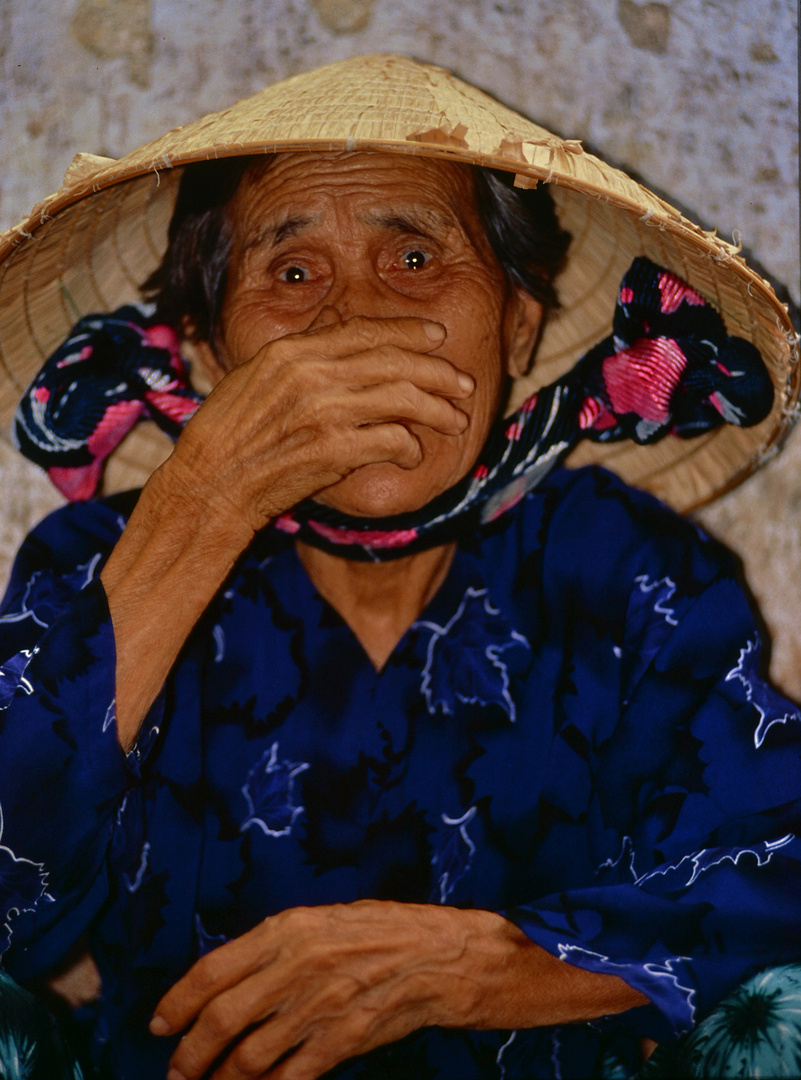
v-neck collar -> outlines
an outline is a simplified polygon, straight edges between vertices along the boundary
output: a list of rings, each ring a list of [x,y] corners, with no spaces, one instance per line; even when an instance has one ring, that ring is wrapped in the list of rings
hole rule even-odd
[[[310,638],[316,638],[318,630],[326,630],[340,637],[349,654],[359,656],[359,666],[366,666],[377,680],[390,668],[398,665],[409,648],[416,650],[420,624],[445,626],[457,612],[468,589],[485,587],[480,561],[476,556],[457,544],[449,569],[439,587],[420,613],[398,640],[383,666],[376,668],[357,635],[335,607],[319,592],[303,566],[293,543],[289,543],[282,550],[259,560],[260,566],[267,575],[281,605],[292,616],[305,622]]]

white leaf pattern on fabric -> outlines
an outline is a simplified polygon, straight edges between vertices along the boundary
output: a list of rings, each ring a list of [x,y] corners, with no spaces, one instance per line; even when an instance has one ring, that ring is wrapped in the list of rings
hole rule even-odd
[[[647,574],[636,576],[635,581],[642,593],[649,596],[653,601],[653,611],[664,619],[670,626],[678,626],[674,608],[667,606],[676,593],[676,585],[669,576],[656,580],[650,580]]]
[[[0,624],[18,622],[29,618],[45,630],[50,626],[49,621],[44,621],[29,604],[30,596],[40,590],[40,579],[48,580],[42,570],[36,570],[26,584],[18,608],[0,616]],[[59,580],[57,592],[61,592],[68,596],[85,588],[94,578],[101,556],[99,552],[88,561],[79,565],[72,571]],[[53,598],[47,597],[45,603]]]
[[[104,733],[116,722],[116,699],[114,698],[108,706],[103,721],[102,730]]]
[[[19,1030],[19,1025],[12,1027],[4,1025],[0,1032],[0,1077],[4,1078],[26,1080],[33,1076],[37,1057],[37,1048],[35,1040],[29,1035],[23,1031]]]
[[[703,849],[690,855],[685,856],[677,863],[659,867],[637,878],[635,882],[638,886],[656,877],[663,877],[667,879],[674,875],[677,880],[666,881],[666,887],[670,890],[689,887],[704,872],[727,861],[736,866],[744,855],[750,855],[755,858],[759,867],[767,865],[776,851],[792,842],[796,838],[792,833],[773,841],[762,841],[753,847],[719,848]]]
[[[42,571],[37,571],[28,582],[22,597],[19,608],[8,612],[0,618],[0,624],[7,624],[16,623],[29,618],[43,629],[47,629],[48,624],[39,619],[34,610],[28,606],[29,598],[32,590],[36,583],[37,579],[42,576]]]
[[[459,818],[451,818],[444,813],[440,816],[446,828],[440,831],[437,846],[431,861],[435,871],[438,875],[437,880],[439,895],[439,903],[445,904],[459,881],[469,872],[476,849],[475,844],[468,835],[466,827],[475,815],[477,807],[473,806]]]
[[[499,1080],[505,1080],[506,1074],[506,1069],[502,1060],[504,1053],[514,1041],[517,1035],[517,1030],[513,1030],[505,1043],[501,1047],[496,1058],[496,1062],[499,1067]]]
[[[0,919],[4,925],[0,934],[0,953],[4,952],[10,942],[12,934],[11,922],[14,916],[21,913],[34,911],[41,900],[52,901],[52,897],[46,892],[47,876],[43,864],[34,862],[24,857],[19,857],[6,845],[0,844]],[[2,806],[0,806],[0,840],[3,834],[4,826]]]
[[[289,835],[295,820],[304,808],[294,803],[294,779],[309,767],[308,763],[294,763],[287,761],[278,762],[278,741],[264,754],[257,765],[249,771],[247,781],[241,789],[248,806],[248,815],[240,827],[242,832],[253,824],[267,835],[278,837]]]
[[[216,649],[214,659],[214,663],[219,663],[225,658],[225,632],[219,624],[215,624],[212,631],[212,634]]]
[[[31,683],[25,676],[25,672],[34,656],[38,653],[40,647],[36,646],[32,649],[22,650],[14,656],[5,664],[0,667],[0,711],[6,710],[11,702],[17,690],[21,689],[26,695],[31,695],[34,691]]]
[[[761,649],[761,643],[758,637],[753,641],[749,640],[740,652],[737,665],[726,674],[725,682],[738,681],[744,689],[745,700],[753,705],[759,715],[759,719],[754,735],[754,745],[758,749],[762,746],[768,731],[775,724],[785,724],[791,720],[801,721],[801,712],[786,710],[787,701],[759,677],[759,665]]]
[[[551,1044],[552,1047],[550,1059],[554,1072],[554,1080],[563,1080],[561,1068],[560,1053],[562,1047],[561,1032],[561,1028],[557,1027],[553,1029]]]
[[[195,928],[198,940],[199,957],[203,956],[224,944],[230,939],[223,934],[214,935],[207,932],[203,924],[199,913],[195,913]]]
[[[509,691],[510,682],[507,665],[500,657],[503,653],[514,648],[530,649],[527,639],[510,625],[504,615],[490,603],[487,590],[468,587],[457,611],[445,626],[422,620],[414,624],[415,628],[423,628],[432,631],[422,678],[422,689],[430,715],[440,707],[445,714],[452,715],[457,700],[468,704],[499,705],[513,723],[516,719],[516,706]]]
[[[624,834],[622,841],[620,854],[614,859],[610,858],[602,862],[595,870],[596,876],[606,869],[612,869],[618,866],[624,857],[628,855],[629,870],[631,874],[633,881],[637,882],[637,875],[634,866],[635,855],[632,838]]]
[[[150,843],[145,841],[142,848],[140,856],[140,863],[133,878],[127,874],[122,874],[127,890],[131,893],[135,893],[141,884],[147,869],[150,849]]]
[[[680,956],[669,958],[662,963],[648,962],[641,964],[617,964],[606,955],[572,944],[558,943],[559,958],[569,962],[571,957],[579,958],[584,957],[596,962],[611,973],[620,973],[625,980],[624,972],[629,971],[633,967],[639,967],[650,975],[669,981],[684,998],[688,1012],[688,1024],[679,1034],[683,1033],[691,1028],[695,1019],[696,1008],[694,1000],[696,991],[694,987],[685,985],[681,981],[680,965],[692,962],[689,957]],[[593,966],[590,970],[597,970],[597,966]]]

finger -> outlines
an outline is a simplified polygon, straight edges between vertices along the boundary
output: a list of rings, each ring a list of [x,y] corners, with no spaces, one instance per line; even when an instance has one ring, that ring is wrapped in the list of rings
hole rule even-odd
[[[223,1076],[260,1075],[293,1044],[281,1041],[281,1030],[274,1031],[275,1026],[270,1018],[273,1008],[270,995],[270,981],[263,978],[251,977],[216,998],[203,1008],[189,1032],[182,1038],[170,1061],[171,1071],[188,1080],[194,1080],[205,1075],[214,1062],[220,1059],[228,1047],[232,1048],[219,1072]],[[267,1037],[259,1040],[257,1057],[253,1040],[247,1039],[248,1048],[237,1054],[242,1032],[255,1025],[261,1025],[255,1030],[267,1032]]]
[[[267,344],[256,355],[279,348],[314,343],[316,347],[324,347],[327,354],[333,357],[341,357],[387,345],[395,345],[415,351],[428,352],[438,347],[445,340],[446,330],[442,324],[426,319],[414,317],[400,317],[381,319],[356,316],[344,321],[334,322],[330,310],[317,316],[323,318],[322,324],[315,323],[308,329],[299,333],[285,336]]]
[[[424,457],[419,439],[402,423],[385,423],[345,429],[330,433],[320,439],[310,439],[286,460],[284,474],[287,488],[293,490],[283,510],[293,506],[302,499],[334,484],[358,468],[372,464],[391,463],[408,470],[418,467]],[[264,488],[267,499],[273,497],[273,491]]]
[[[322,429],[348,426],[357,429],[383,423],[397,423],[417,424],[447,435],[461,434],[469,424],[469,417],[447,399],[423,391],[407,380],[393,383],[340,394],[325,403],[325,408],[317,412],[314,418],[314,427]]]
[[[212,1075],[212,1080],[250,1080],[269,1072],[270,1080],[316,1080],[347,1059],[364,1054],[382,1045],[401,1039],[422,1025],[418,1010],[396,1009],[357,1005],[345,1011],[316,1019],[313,1024],[304,1025],[302,1036],[300,1025],[288,1026],[279,1035],[277,1021],[272,1019],[245,1037]]]
[[[425,427],[448,436],[460,435],[469,426],[469,417],[448,399],[422,390],[412,382],[402,380],[355,390],[344,387],[328,388],[324,394],[289,395],[294,401],[277,423],[266,421],[258,408],[241,412],[234,423],[228,423],[225,430],[236,433],[236,459],[248,462],[248,470],[257,480],[262,474],[261,464],[284,475],[287,465],[294,469],[333,468],[345,473],[360,465],[400,457],[397,463],[404,467],[413,467],[419,462],[418,447],[404,437],[398,442],[398,431],[378,431],[378,439],[362,438],[367,429],[378,426],[400,424]],[[228,444],[218,439],[202,450],[218,454]],[[220,469],[211,469],[216,476]]]
[[[282,995],[285,1003],[281,1011],[272,1014],[236,1042],[230,1037],[213,1051],[213,1043],[202,1044],[199,1029],[204,1020],[203,1013],[191,1032],[176,1050],[170,1064],[188,1080],[196,1080],[229,1044],[231,1049],[213,1074],[213,1080],[240,1080],[244,1077],[259,1077],[272,1070],[276,1062],[300,1055],[302,1074],[317,1077],[342,1060],[357,1052],[372,1028],[374,1011],[354,1006],[354,999],[364,991],[352,978],[331,976],[321,984],[313,978],[309,989],[301,979],[286,986]],[[237,1007],[248,1013],[245,1001],[247,987],[237,987]]]
[[[326,359],[320,373],[326,379],[335,378],[354,388],[387,382],[408,381],[428,392],[456,399],[464,399],[472,393],[475,387],[474,379],[446,358],[412,351],[394,344],[375,347],[332,362]]]
[[[220,444],[220,434],[238,446],[260,430],[272,429],[284,434],[308,424],[320,430],[327,410],[345,395],[351,409],[358,403],[355,396],[347,397],[347,393],[371,387],[387,386],[387,393],[393,394],[392,384],[412,384],[421,391],[454,401],[465,400],[475,387],[472,378],[445,359],[411,352],[392,346],[384,346],[369,352],[334,360],[326,356],[294,355],[278,366],[254,361],[230,372],[218,385],[187,426],[185,443],[194,433],[201,437],[201,428],[215,423],[218,430],[212,442],[212,449]],[[388,419],[405,411],[385,408],[378,410],[372,418],[363,414],[353,419],[358,423]],[[401,394],[409,401],[408,389]]]
[[[265,924],[261,924],[253,930],[202,957],[168,992],[157,1005],[150,1027],[152,1034],[163,1035],[183,1030],[206,1004],[253,973],[259,970],[273,958],[274,950],[265,941],[266,934],[255,932],[263,930]]]
[[[291,960],[284,964],[277,962],[277,971],[265,969],[244,980],[209,1003],[201,1012],[190,1030],[179,1043],[170,1061],[171,1068],[188,1080],[199,1078],[230,1048],[214,1075],[222,1080],[247,1076],[261,1076],[275,1062],[301,1044],[310,1032],[321,1025],[335,1027],[346,1017],[352,1001],[362,990],[360,983],[350,977],[299,971],[297,964]],[[307,966],[314,967],[313,954]]]

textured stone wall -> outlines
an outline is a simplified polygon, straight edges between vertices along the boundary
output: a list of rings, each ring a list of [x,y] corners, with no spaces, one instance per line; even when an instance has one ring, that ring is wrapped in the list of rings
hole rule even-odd
[[[359,52],[396,51],[446,66],[563,135],[577,138],[615,164],[632,171],[703,224],[743,243],[799,303],[797,14],[795,0],[511,0],[493,3],[481,0],[157,0],[0,0],[0,124],[3,158],[0,174],[0,228],[13,224],[42,196],[55,189],[76,150],[117,157],[170,127],[198,117],[279,78]],[[699,515],[705,525],[739,551],[775,641],[772,674],[790,693],[801,699],[801,583],[801,435],[796,431],[783,454],[739,489]],[[11,553],[29,524],[59,502],[42,478],[0,441],[0,577],[4,577]]]

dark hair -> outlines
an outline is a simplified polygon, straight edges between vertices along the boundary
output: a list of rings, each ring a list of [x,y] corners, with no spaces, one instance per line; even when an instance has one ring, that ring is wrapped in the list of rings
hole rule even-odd
[[[474,166],[477,207],[489,242],[509,281],[525,290],[543,305],[546,317],[549,312],[558,310],[559,304],[555,280],[565,261],[571,237],[560,225],[552,197],[546,185],[539,185],[533,188],[517,188],[513,186],[513,174]]]
[[[233,227],[227,210],[246,172],[252,170],[267,171],[275,155],[249,155],[192,164],[185,169],[168,233],[168,246],[161,263],[142,286],[143,295],[155,301],[158,318],[196,341],[206,341],[215,346],[227,284],[228,267],[233,241]],[[559,306],[554,280],[564,263],[571,236],[560,227],[553,201],[545,185],[529,189],[513,187],[510,173],[474,167],[477,207],[488,240],[509,282],[523,288],[542,304],[546,314]]]
[[[227,209],[246,171],[257,159],[251,155],[196,163],[186,168],[180,182],[176,203],[168,230],[168,245],[160,264],[140,288],[144,296],[155,301],[158,318],[176,329],[179,335],[215,344],[227,284],[228,268],[233,240],[233,227]]]

